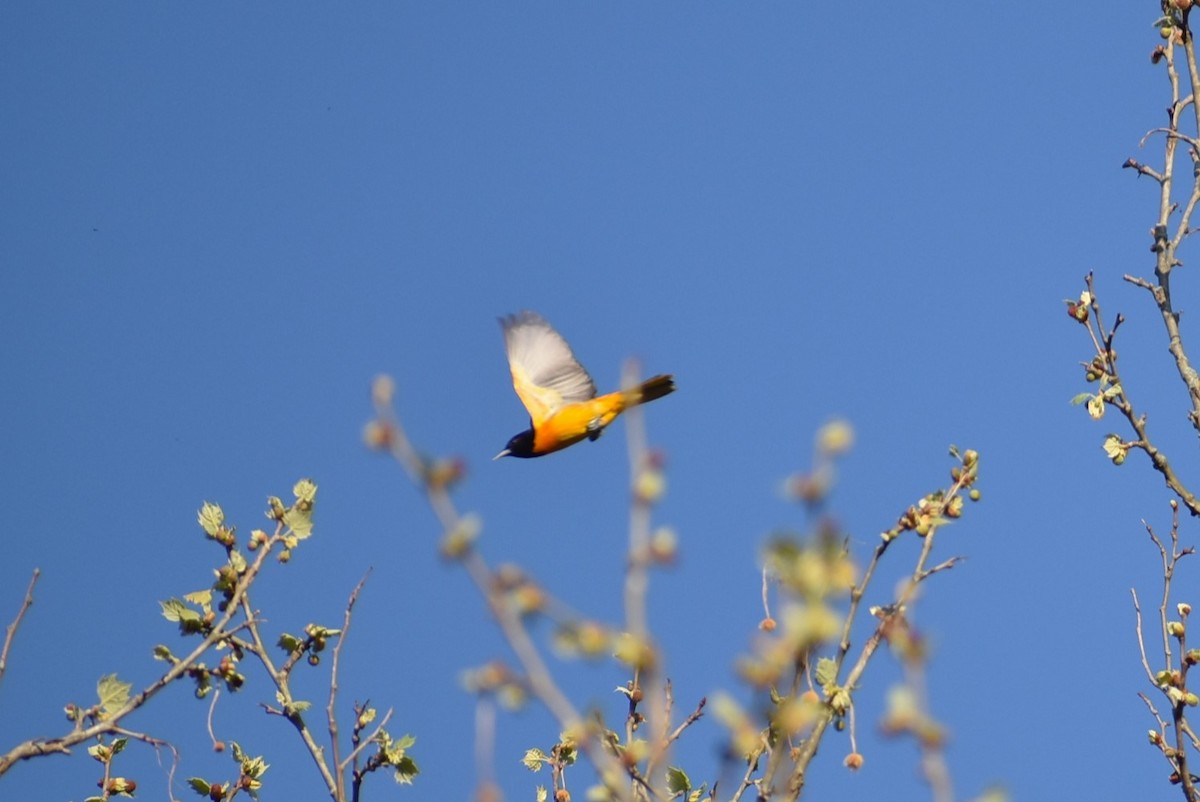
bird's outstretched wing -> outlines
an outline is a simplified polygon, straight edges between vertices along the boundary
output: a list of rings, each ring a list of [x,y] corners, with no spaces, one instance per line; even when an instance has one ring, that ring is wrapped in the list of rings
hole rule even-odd
[[[558,408],[567,403],[591,399],[596,396],[596,388],[590,376],[575,358],[567,342],[539,315],[529,310],[499,319],[505,338],[505,345],[515,390],[530,415],[533,428],[548,419]]]

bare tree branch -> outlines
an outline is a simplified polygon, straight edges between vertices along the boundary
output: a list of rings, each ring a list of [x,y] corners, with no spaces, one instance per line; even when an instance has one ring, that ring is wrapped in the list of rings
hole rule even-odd
[[[33,593],[36,583],[40,576],[40,569],[35,568],[33,572],[22,603],[14,619],[6,628],[6,634],[3,646],[0,650],[0,681],[2,681],[5,673],[12,644],[17,631],[25,615],[33,603]]]

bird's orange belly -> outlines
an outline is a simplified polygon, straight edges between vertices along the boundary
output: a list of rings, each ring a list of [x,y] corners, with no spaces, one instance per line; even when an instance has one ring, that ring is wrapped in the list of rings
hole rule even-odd
[[[552,416],[535,427],[534,451],[539,454],[552,452],[564,448],[590,436],[597,436],[602,429],[610,424],[625,408],[625,397],[620,391],[585,401],[573,403],[558,410]]]

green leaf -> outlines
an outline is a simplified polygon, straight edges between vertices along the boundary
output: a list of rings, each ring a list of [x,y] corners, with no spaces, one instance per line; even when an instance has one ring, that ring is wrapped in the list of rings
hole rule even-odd
[[[286,510],[283,517],[283,522],[285,526],[289,528],[292,534],[297,538],[301,540],[311,537],[313,526],[311,510],[301,510],[296,507],[291,507]]]
[[[1092,393],[1081,393],[1073,397],[1069,402],[1073,405],[1078,405],[1084,403],[1092,397]]]
[[[295,701],[290,705],[291,712],[300,713],[304,712],[310,709],[312,706],[311,702],[305,701]]]
[[[280,519],[288,529],[290,537],[296,540],[302,540],[311,536],[313,528],[312,513],[317,487],[310,479],[301,479],[293,488],[293,493],[296,499],[295,503],[284,511]],[[289,544],[290,549],[295,544]]]
[[[116,674],[102,676],[97,685],[97,692],[104,717],[109,716],[121,709],[129,701],[132,684],[119,681]]]
[[[203,505],[198,514],[198,522],[206,533],[211,537],[215,537],[218,532],[221,528],[224,520],[224,513],[220,506],[206,501]]]
[[[282,633],[277,641],[277,645],[286,652],[291,653],[297,651],[302,645],[304,641],[296,636],[286,633]]]
[[[1113,434],[1109,434],[1106,438],[1102,447],[1106,454],[1110,459],[1125,452],[1125,448],[1122,440],[1119,435]]]
[[[230,564],[239,575],[243,574],[247,568],[247,562],[245,558],[240,552],[235,549],[230,551],[229,557],[230,559]]]
[[[676,767],[670,767],[667,772],[667,776],[668,790],[673,794],[678,794],[685,793],[690,790],[691,786],[690,779],[683,770]]]
[[[419,773],[419,769],[413,760],[409,756],[404,756],[394,765],[396,782],[400,784],[412,784],[415,777]]]
[[[163,616],[169,621],[179,622],[188,609],[181,599],[172,598],[165,601],[159,601]]]
[[[201,629],[202,617],[200,613],[184,604],[181,600],[173,598],[160,603],[163,617],[178,624],[181,631],[185,635],[197,632]]]
[[[127,738],[118,738],[113,741],[111,745],[112,754],[115,755],[123,751],[127,743]]]
[[[208,796],[210,792],[210,786],[208,782],[201,778],[198,777],[188,778],[187,782],[191,787],[194,790],[201,796]]]
[[[525,754],[522,761],[526,768],[533,772],[538,772],[543,768],[546,762],[546,755],[542,750],[535,748],[530,748]]]
[[[837,664],[832,658],[824,657],[818,660],[816,671],[816,681],[822,688],[836,683],[837,671]]]
[[[85,802],[108,802],[104,797],[96,797],[95,796],[86,798]]]
[[[203,590],[185,594],[184,600],[200,608],[206,613],[211,611],[212,594],[212,590]]]

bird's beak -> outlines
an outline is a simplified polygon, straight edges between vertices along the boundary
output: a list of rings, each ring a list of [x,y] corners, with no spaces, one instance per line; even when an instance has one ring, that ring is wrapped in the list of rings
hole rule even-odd
[[[493,458],[493,462],[494,461],[511,454],[510,450],[506,448],[499,453]]]

